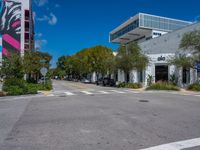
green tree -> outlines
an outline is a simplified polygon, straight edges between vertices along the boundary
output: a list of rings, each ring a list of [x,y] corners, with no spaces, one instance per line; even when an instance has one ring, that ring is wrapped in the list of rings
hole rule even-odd
[[[19,53],[10,53],[9,56],[10,57],[4,58],[3,63],[1,70],[1,75],[5,77],[7,78],[5,79],[15,78],[22,79],[24,75],[24,71],[23,60],[20,55]]]
[[[43,52],[36,51],[38,52],[30,51],[26,51],[24,56],[23,61],[24,71],[29,77],[29,79],[31,75],[33,75],[38,79],[40,75],[40,69],[43,67],[47,67],[45,68],[50,69],[50,62],[52,58],[52,57],[50,54]]]
[[[141,49],[138,44],[134,42],[135,43],[129,43],[131,44],[124,46],[125,45],[121,45],[118,51],[118,53],[116,57],[116,64],[117,68],[124,71],[126,82],[128,82],[127,74],[129,74],[131,70],[135,69],[136,70],[141,71],[145,69],[149,62],[149,58],[144,54],[142,53]]]
[[[103,76],[107,74],[108,72],[109,74],[113,72],[113,70],[114,64],[113,66],[114,61],[114,57],[112,49],[102,46],[98,46],[94,47],[90,49],[89,50],[89,65],[90,63],[92,67],[91,67],[93,72],[96,72],[97,76],[98,79],[99,74],[103,75]]]
[[[57,72],[65,71],[67,75],[71,75],[75,78],[79,79],[86,76],[88,74],[95,72],[97,73],[97,77],[100,74],[104,75],[108,73],[108,72],[111,73],[113,69],[114,55],[113,57],[112,49],[102,46],[97,46],[95,47],[84,49],[72,56],[62,56],[58,59],[57,66],[58,69]]]
[[[171,58],[168,60],[170,64],[172,64],[178,67],[189,68],[196,68],[196,62],[199,61],[200,61],[200,31],[191,31],[193,32],[185,33],[183,36],[180,43],[179,47],[181,51],[180,51],[179,55],[176,56]],[[188,52],[192,55],[189,55],[185,54],[184,51]],[[181,52],[182,50],[183,52]]]

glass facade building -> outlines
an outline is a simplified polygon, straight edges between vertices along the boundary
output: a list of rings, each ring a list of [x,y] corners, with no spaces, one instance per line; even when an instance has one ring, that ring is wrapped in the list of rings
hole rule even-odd
[[[172,31],[182,28],[192,23],[190,22],[189,22],[173,19],[162,17],[156,16],[145,14],[141,14],[143,13],[139,14],[139,26],[141,27],[155,29],[159,30],[170,31],[168,32]]]
[[[124,35],[138,28],[141,29],[156,30],[160,31],[169,32],[179,29],[180,29],[188,25],[192,24],[192,22],[185,21],[174,19],[163,17],[152,15],[148,14],[140,13],[130,19],[129,23],[125,23],[125,26],[121,27],[123,28],[116,29],[112,32],[110,34],[110,41],[112,41],[123,36]],[[136,19],[131,19],[134,18]]]
[[[125,27],[113,34],[111,34],[110,39],[111,40],[113,40],[131,31],[138,27],[139,27],[139,19],[138,19],[134,21],[127,26]]]

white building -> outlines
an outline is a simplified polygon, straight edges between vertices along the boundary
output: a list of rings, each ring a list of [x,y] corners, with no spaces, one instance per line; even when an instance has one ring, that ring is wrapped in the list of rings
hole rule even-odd
[[[197,70],[185,68],[177,68],[173,66],[168,65],[167,60],[171,57],[177,55],[182,52],[179,48],[180,43],[184,33],[190,32],[191,31],[200,30],[200,23],[195,23],[174,19],[167,18],[158,16],[140,13],[133,17],[132,17],[127,21],[115,29],[110,33],[110,42],[114,43],[123,44],[128,44],[133,41],[137,42],[141,48],[143,53],[144,53],[150,58],[150,62],[146,69],[141,72],[134,70],[130,73],[129,78],[129,82],[141,82],[145,85],[147,85],[147,80],[149,75],[153,77],[153,81],[156,82],[161,80],[164,81],[169,81],[173,74],[177,79],[178,85],[182,86],[193,83],[197,81]],[[125,81],[123,71],[118,70],[118,81],[123,82]]]
[[[5,0],[7,1],[0,0],[0,61],[2,64],[2,57],[4,57],[8,56],[10,52],[17,51],[15,52],[20,52],[21,56],[23,56],[25,50],[32,50],[34,47],[34,24],[33,19],[32,4],[32,0]]]

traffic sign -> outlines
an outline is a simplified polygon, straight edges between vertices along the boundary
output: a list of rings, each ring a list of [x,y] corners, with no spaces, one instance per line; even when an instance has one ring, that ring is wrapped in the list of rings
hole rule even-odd
[[[40,73],[44,76],[46,76],[47,72],[48,72],[47,68],[43,67],[40,69]]]

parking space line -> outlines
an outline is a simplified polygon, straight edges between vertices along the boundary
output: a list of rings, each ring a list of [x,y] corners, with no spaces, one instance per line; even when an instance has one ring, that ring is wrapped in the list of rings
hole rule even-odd
[[[200,138],[195,138],[197,139],[192,139],[188,140],[175,142],[173,143],[165,144],[158,146],[153,147],[144,149],[140,149],[143,150],[183,150],[183,149],[195,147],[200,146]]]

